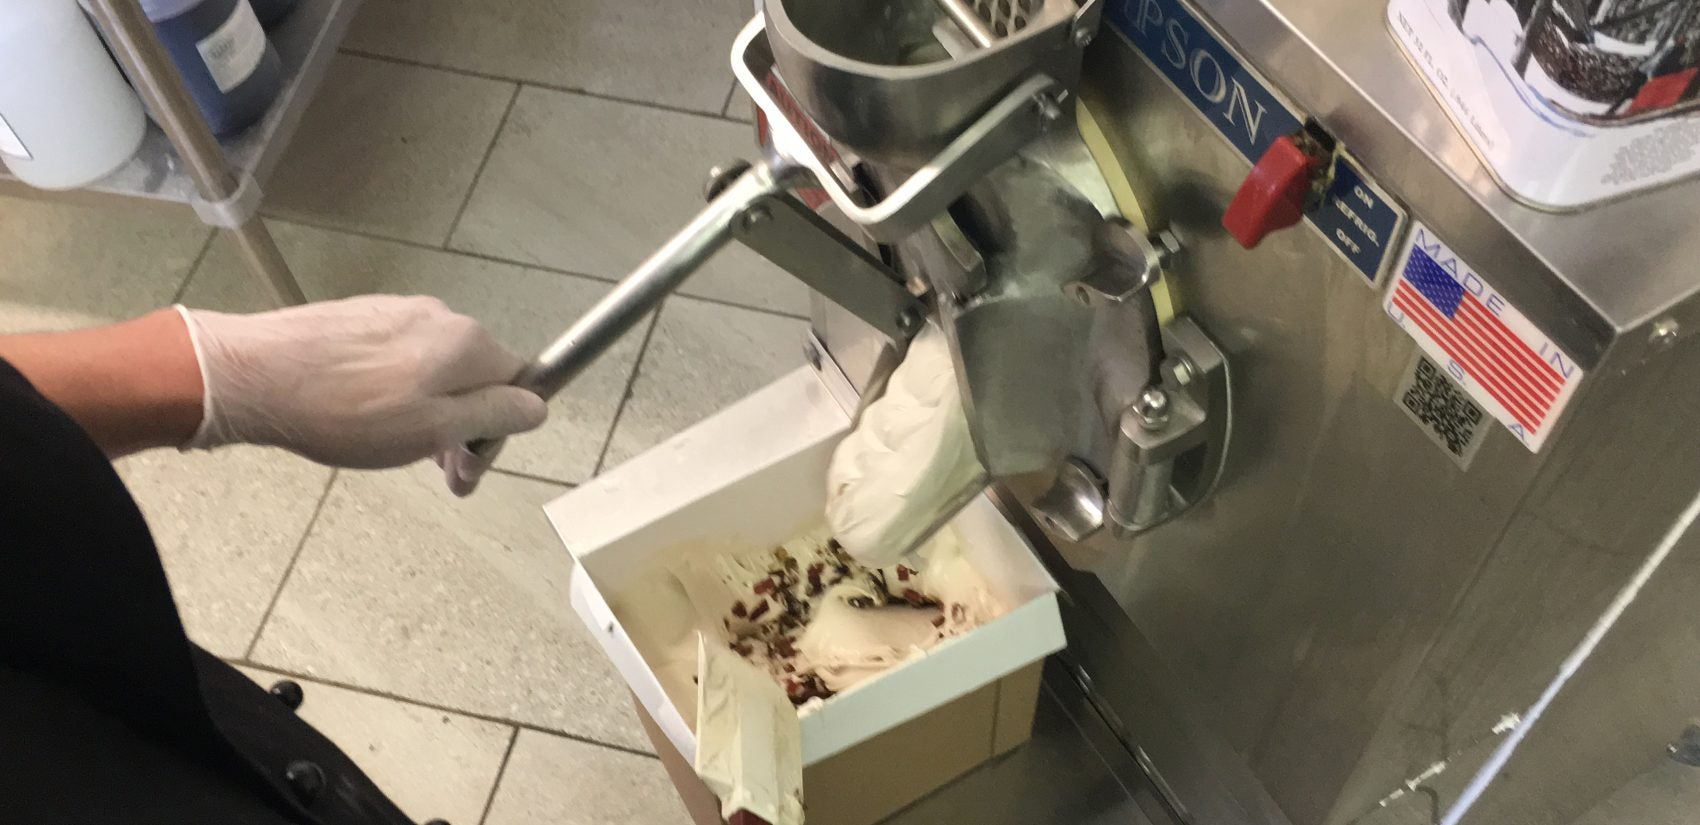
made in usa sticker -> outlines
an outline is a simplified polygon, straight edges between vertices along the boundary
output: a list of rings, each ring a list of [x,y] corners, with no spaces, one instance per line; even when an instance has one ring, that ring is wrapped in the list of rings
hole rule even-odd
[[[1584,376],[1584,370],[1421,222],[1414,222],[1396,265],[1396,277],[1385,298],[1385,311],[1461,386],[1533,453],[1541,448]]]

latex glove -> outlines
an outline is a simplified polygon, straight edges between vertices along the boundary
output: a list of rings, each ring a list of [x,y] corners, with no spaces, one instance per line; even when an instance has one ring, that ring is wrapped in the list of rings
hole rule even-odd
[[[545,401],[532,392],[508,385],[524,362],[493,339],[476,320],[453,312],[436,298],[371,295],[250,315],[236,315],[179,307],[191,332],[204,383],[203,422],[185,449],[244,443],[278,446],[327,465],[354,468],[386,468],[434,456],[456,495],[470,494],[487,466],[463,446],[469,440],[498,438],[539,427],[548,415]]]

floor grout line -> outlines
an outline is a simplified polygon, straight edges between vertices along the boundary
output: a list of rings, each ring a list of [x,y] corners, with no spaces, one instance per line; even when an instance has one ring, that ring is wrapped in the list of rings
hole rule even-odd
[[[174,292],[170,302],[173,305],[181,303],[195,277],[217,239],[220,230],[215,228],[210,233],[190,265],[187,273]]]
[[[447,231],[444,236],[441,248],[447,251],[451,240],[457,230],[477,188],[479,182],[514,109],[522,86],[516,82],[513,91],[471,180],[467,190]]]
[[[487,80],[514,83],[555,92],[578,95],[616,103],[628,104],[678,114],[700,117],[748,126],[747,122],[715,112],[707,112],[674,105],[598,92],[587,89],[533,80],[486,73],[457,67],[434,64],[412,59],[392,56],[344,46],[338,51],[342,54],[401,65],[440,71]]]
[[[723,103],[720,110],[723,117],[731,118],[730,108],[740,85],[735,77]]]
[[[477,720],[567,739],[632,755],[658,759],[655,754],[624,745],[605,741],[592,737],[544,727],[531,723],[410,697],[262,662],[254,660],[248,655],[241,658],[225,658],[228,663],[272,672],[294,679],[304,680],[324,685],[445,713],[449,713]]]
[[[270,600],[243,655],[244,660],[251,658],[280,598],[292,575],[298,561],[339,475],[341,470],[333,469],[317,502],[290,559]]]
[[[614,438],[621,420],[631,398],[655,331],[659,324],[659,318],[662,310],[658,308],[652,317],[641,343],[623,392],[618,403],[602,447],[592,473],[592,477],[600,475],[603,470]]]
[[[488,795],[478,820],[478,825],[483,825],[487,820],[500,787],[520,733],[520,729],[516,727],[512,730],[509,741],[500,762]]]
[[[294,216],[286,217],[268,215],[267,220],[301,226],[384,242],[394,243],[426,251],[456,255],[499,265],[512,266],[558,275],[585,279],[605,284],[617,284],[619,279],[592,274],[535,262],[506,258],[486,253],[450,247],[446,248],[423,242],[387,236],[365,230],[353,229]],[[670,296],[796,320],[809,320],[809,315],[738,303],[726,299],[681,293]]]
[[[577,484],[526,472],[495,467],[490,467],[485,472],[492,473],[535,482],[543,483],[569,490],[575,488]]]

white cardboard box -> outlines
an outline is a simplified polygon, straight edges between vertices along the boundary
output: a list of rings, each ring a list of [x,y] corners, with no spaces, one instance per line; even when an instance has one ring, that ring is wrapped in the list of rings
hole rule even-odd
[[[803,366],[683,433],[546,505],[547,514],[577,563],[571,579],[571,603],[628,684],[643,710],[687,763],[695,759],[694,708],[682,714],[675,701],[694,701],[694,697],[670,697],[610,605],[623,589],[682,553],[774,546],[820,520],[826,492],[826,469],[832,450],[849,428],[848,397],[834,376]],[[947,640],[928,653],[833,698],[801,719],[805,771],[876,736],[917,719],[1025,669],[1065,645],[1056,596],[1057,586],[1022,538],[983,496],[952,521],[975,567],[1009,611],[964,636]],[[1030,729],[1031,709],[1022,717]]]

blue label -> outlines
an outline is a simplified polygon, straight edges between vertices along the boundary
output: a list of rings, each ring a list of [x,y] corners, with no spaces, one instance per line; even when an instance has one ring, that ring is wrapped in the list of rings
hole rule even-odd
[[[1366,181],[1360,169],[1346,158],[1341,157],[1336,164],[1335,176],[1321,206],[1305,216],[1348,261],[1373,283],[1392,250],[1403,214]]]
[[[1192,14],[1175,0],[1118,0],[1109,4],[1106,11],[1110,20],[1201,113],[1250,160],[1258,159],[1278,137],[1298,132],[1303,123],[1254,74]]]
[[[1263,83],[1213,32],[1177,0],[1110,0],[1105,16],[1248,160],[1255,163],[1277,138],[1300,131],[1304,119]],[[1343,155],[1337,159],[1334,181],[1320,208],[1304,216],[1372,285],[1392,251],[1404,213],[1374,186],[1354,161]]]

